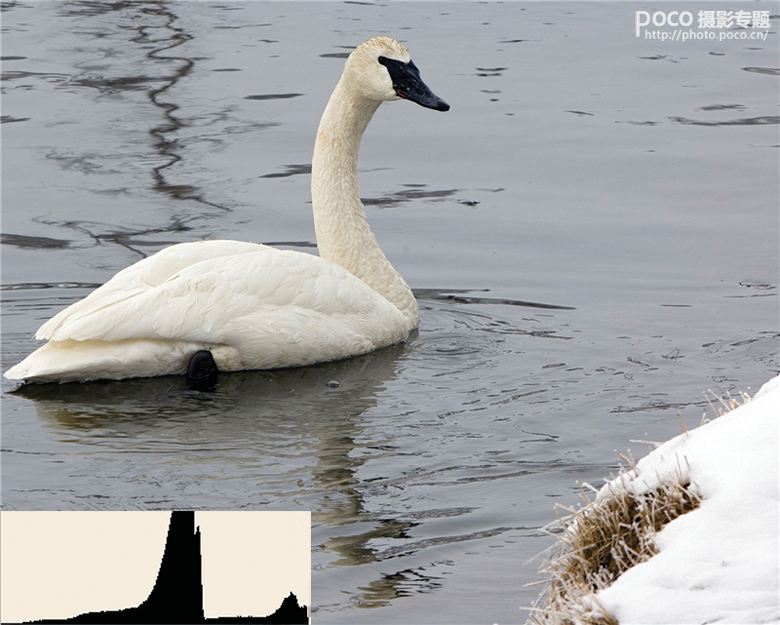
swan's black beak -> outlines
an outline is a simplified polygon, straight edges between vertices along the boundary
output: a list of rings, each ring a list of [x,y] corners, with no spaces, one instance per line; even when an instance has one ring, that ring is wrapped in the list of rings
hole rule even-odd
[[[412,61],[407,63],[381,56],[377,59],[381,65],[386,66],[391,78],[394,90],[399,97],[415,102],[425,107],[440,111],[447,111],[451,106],[434,94],[421,79],[419,70]]]

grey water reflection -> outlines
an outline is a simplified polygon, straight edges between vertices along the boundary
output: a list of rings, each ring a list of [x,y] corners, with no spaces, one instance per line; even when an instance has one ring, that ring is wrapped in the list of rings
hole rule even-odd
[[[175,3],[142,0],[127,2],[73,0],[56,4],[56,15],[71,20],[73,34],[88,40],[106,42],[86,59],[76,63],[72,74],[35,72],[11,70],[3,72],[2,81],[16,82],[28,77],[53,83],[54,88],[71,92],[82,89],[96,92],[95,102],[125,98],[136,102],[138,94],[159,113],[158,119],[147,128],[151,153],[136,153],[134,160],[144,164],[149,176],[148,190],[168,201],[195,203],[201,210],[194,210],[190,207],[168,210],[167,223],[138,228],[78,219],[35,218],[39,223],[83,234],[96,245],[111,243],[124,247],[142,257],[149,255],[145,248],[178,242],[174,240],[162,241],[154,235],[169,233],[185,233],[193,229],[193,224],[231,210],[226,204],[209,200],[200,185],[175,181],[175,170],[185,158],[188,138],[181,135],[184,130],[207,127],[222,120],[225,112],[213,111],[204,117],[182,114],[182,105],[174,91],[179,82],[188,77],[197,60],[178,50],[196,37],[183,26]],[[99,149],[82,147],[82,152],[60,152],[55,146],[45,158],[61,165],[64,170],[103,175],[118,155]],[[137,191],[129,186],[114,188],[91,191],[105,195],[130,195]],[[2,243],[15,244],[22,235],[6,235]],[[220,144],[219,133],[213,133],[208,140]],[[19,117],[3,121],[22,121]]]
[[[65,2],[59,9],[60,15],[71,18],[100,16],[115,19],[120,23],[105,22],[106,32],[92,31],[91,36],[99,38],[108,37],[115,27],[136,33],[128,41],[134,44],[145,62],[127,65],[127,71],[160,67],[163,73],[156,76],[147,74],[119,76],[106,76],[102,72],[110,69],[109,64],[82,66],[86,73],[70,77],[67,85],[95,89],[102,95],[114,95],[125,91],[142,90],[151,104],[162,112],[163,122],[149,129],[149,133],[153,138],[153,145],[163,162],[151,169],[155,189],[166,193],[173,199],[202,199],[196,193],[197,189],[168,184],[164,172],[183,158],[176,151],[182,147],[172,135],[188,124],[176,114],[181,106],[164,98],[167,91],[188,75],[194,64],[194,59],[175,55],[171,51],[194,38],[177,24],[178,19],[171,4],[163,2],[146,2],[142,0],[133,2]],[[106,58],[114,57],[115,52],[110,49],[106,51]]]
[[[308,488],[301,490],[320,499],[321,506],[312,510],[315,521],[332,526],[353,523],[363,512],[363,499],[356,489],[355,473],[363,461],[349,456],[355,449],[354,437],[361,431],[360,415],[377,404],[377,396],[395,376],[404,347],[397,345],[359,358],[301,369],[223,374],[214,393],[190,392],[181,378],[173,377],[79,384],[21,386],[14,394],[32,400],[39,418],[60,442],[135,454],[141,463],[157,454],[175,453],[179,461],[194,465],[213,454],[228,459],[219,472],[228,476],[240,464],[240,471],[268,471],[289,462],[295,465],[297,457],[311,456],[314,466],[299,465],[287,478],[300,480],[305,472],[311,472]],[[295,482],[277,485],[284,492],[295,491]]]

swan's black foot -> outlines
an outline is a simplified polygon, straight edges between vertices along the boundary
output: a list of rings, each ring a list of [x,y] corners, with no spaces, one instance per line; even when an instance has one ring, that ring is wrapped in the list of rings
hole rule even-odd
[[[186,376],[188,386],[191,390],[204,391],[213,391],[216,385],[219,371],[210,350],[198,350],[191,358],[188,365]]]

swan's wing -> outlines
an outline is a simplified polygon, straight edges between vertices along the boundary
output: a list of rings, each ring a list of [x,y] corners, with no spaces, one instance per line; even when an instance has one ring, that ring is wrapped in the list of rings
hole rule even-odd
[[[338,337],[329,335],[349,331],[364,333],[384,326],[380,318],[398,318],[399,312],[392,304],[346,270],[319,257],[303,253],[258,246],[256,250],[225,257],[211,258],[186,266],[161,283],[108,303],[108,291],[94,300],[95,306],[82,306],[76,313],[66,315],[47,337],[54,340],[89,340],[160,339],[233,345],[239,349],[247,339],[261,340],[282,335],[291,340],[333,342]],[[388,340],[370,337],[386,344]]]
[[[63,328],[88,315],[93,317],[97,312],[148,292],[161,285],[173,276],[187,267],[202,261],[270,249],[265,246],[252,243],[224,240],[183,243],[171,246],[120,271],[113,278],[81,300],[66,308],[40,327],[36,335],[36,339],[54,339],[67,333]]]

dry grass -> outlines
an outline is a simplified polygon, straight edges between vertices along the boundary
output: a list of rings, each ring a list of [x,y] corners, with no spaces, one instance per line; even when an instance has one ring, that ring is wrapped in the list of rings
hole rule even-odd
[[[600,625],[617,625],[617,621],[596,601],[595,593],[607,587],[624,572],[635,565],[647,560],[656,553],[655,536],[664,526],[679,516],[696,508],[701,500],[693,487],[677,478],[662,483],[660,488],[638,496],[621,486],[612,486],[607,496],[594,501],[582,490],[586,505],[565,518],[559,518],[558,524],[563,530],[550,558],[541,570],[551,578],[544,608],[535,608],[529,623],[551,625],[587,624]]]
[[[550,580],[548,587],[533,609],[529,624],[537,625],[618,625],[618,621],[598,602],[595,593],[611,585],[626,570],[649,559],[658,552],[655,541],[656,534],[672,520],[697,508],[701,500],[695,485],[689,482],[679,467],[671,477],[661,481],[659,488],[638,495],[626,488],[630,477],[636,477],[639,473],[633,458],[620,457],[630,466],[631,476],[625,475],[627,470],[620,470],[624,479],[611,481],[608,492],[592,500],[581,486],[580,491],[584,499],[584,506],[576,510],[563,508],[569,514],[559,518],[550,533],[556,533],[559,539],[552,548],[553,552],[541,570]],[[751,399],[742,393],[739,398],[714,396],[717,403],[708,400],[717,418]],[[688,431],[681,422],[683,433]]]
[[[708,390],[709,396],[706,396],[709,405],[717,417],[721,416],[750,401],[751,395],[741,391],[738,397],[733,397],[729,392],[724,398],[710,390]],[[711,420],[707,418],[706,413],[702,416],[702,425]]]

